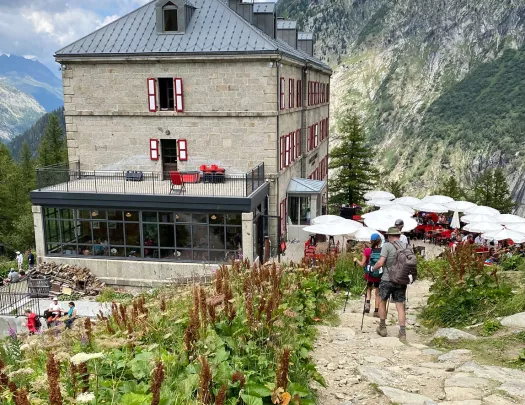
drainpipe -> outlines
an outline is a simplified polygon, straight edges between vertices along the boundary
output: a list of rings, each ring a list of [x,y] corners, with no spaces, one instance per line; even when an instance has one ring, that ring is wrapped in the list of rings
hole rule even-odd
[[[279,207],[280,199],[279,191],[279,187],[280,157],[280,118],[281,114],[280,97],[280,63],[282,59],[282,55],[280,55],[276,62],[277,70],[276,78],[277,84],[277,130],[276,143],[277,147],[276,149],[278,153],[276,155],[277,164],[276,166],[277,170],[276,183],[276,194],[277,202],[276,200],[277,207]]]

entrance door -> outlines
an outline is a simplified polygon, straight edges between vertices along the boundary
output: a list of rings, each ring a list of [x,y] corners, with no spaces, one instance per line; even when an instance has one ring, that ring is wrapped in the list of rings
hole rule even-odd
[[[169,174],[170,171],[177,171],[177,140],[161,139],[161,154],[163,166],[164,180],[170,179]]]

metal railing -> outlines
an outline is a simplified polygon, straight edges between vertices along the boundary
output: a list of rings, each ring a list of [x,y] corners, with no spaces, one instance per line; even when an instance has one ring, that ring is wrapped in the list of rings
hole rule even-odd
[[[31,281],[27,278],[15,283],[10,283],[0,287],[0,315],[6,316],[20,316],[24,315],[25,309],[28,308],[37,315],[41,315],[40,312],[38,296],[49,296],[49,288],[47,288],[47,293],[42,295],[42,294],[35,295],[30,290]]]
[[[197,196],[229,196],[246,197],[263,185],[265,181],[264,176],[264,164],[259,165],[246,174],[218,174],[212,173],[204,174],[198,171],[186,172],[178,172],[182,175],[184,182],[184,191],[178,186],[172,185],[169,172],[150,172],[91,170],[80,170],[79,162],[72,162],[62,167],[45,167],[36,169],[37,190],[42,191],[75,192],[133,194],[174,195]]]

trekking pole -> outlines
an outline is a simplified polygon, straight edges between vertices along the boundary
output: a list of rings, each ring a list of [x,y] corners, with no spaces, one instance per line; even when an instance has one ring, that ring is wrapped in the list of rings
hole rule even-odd
[[[388,315],[388,312],[390,299],[389,297],[387,301],[386,312],[385,319],[386,319]]]
[[[364,299],[363,311],[362,316],[361,329],[361,333],[363,328],[364,322],[365,312],[367,296],[368,292],[367,290],[364,295],[365,298]]]

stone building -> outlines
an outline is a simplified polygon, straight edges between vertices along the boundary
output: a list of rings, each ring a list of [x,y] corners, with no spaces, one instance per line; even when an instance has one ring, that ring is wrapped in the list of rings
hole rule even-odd
[[[273,240],[272,255],[276,254],[278,234],[287,239],[301,237],[301,229],[325,210],[327,190],[330,82],[331,68],[313,57],[313,34],[298,32],[296,22],[277,19],[274,3],[248,3],[237,0],[155,0],[56,52],[56,59],[62,67],[69,165],[38,169],[36,190],[32,192],[38,256],[44,260],[83,263],[108,282],[119,284],[136,284],[201,272],[207,266],[242,257],[256,260],[265,256],[264,240],[267,235]]]

